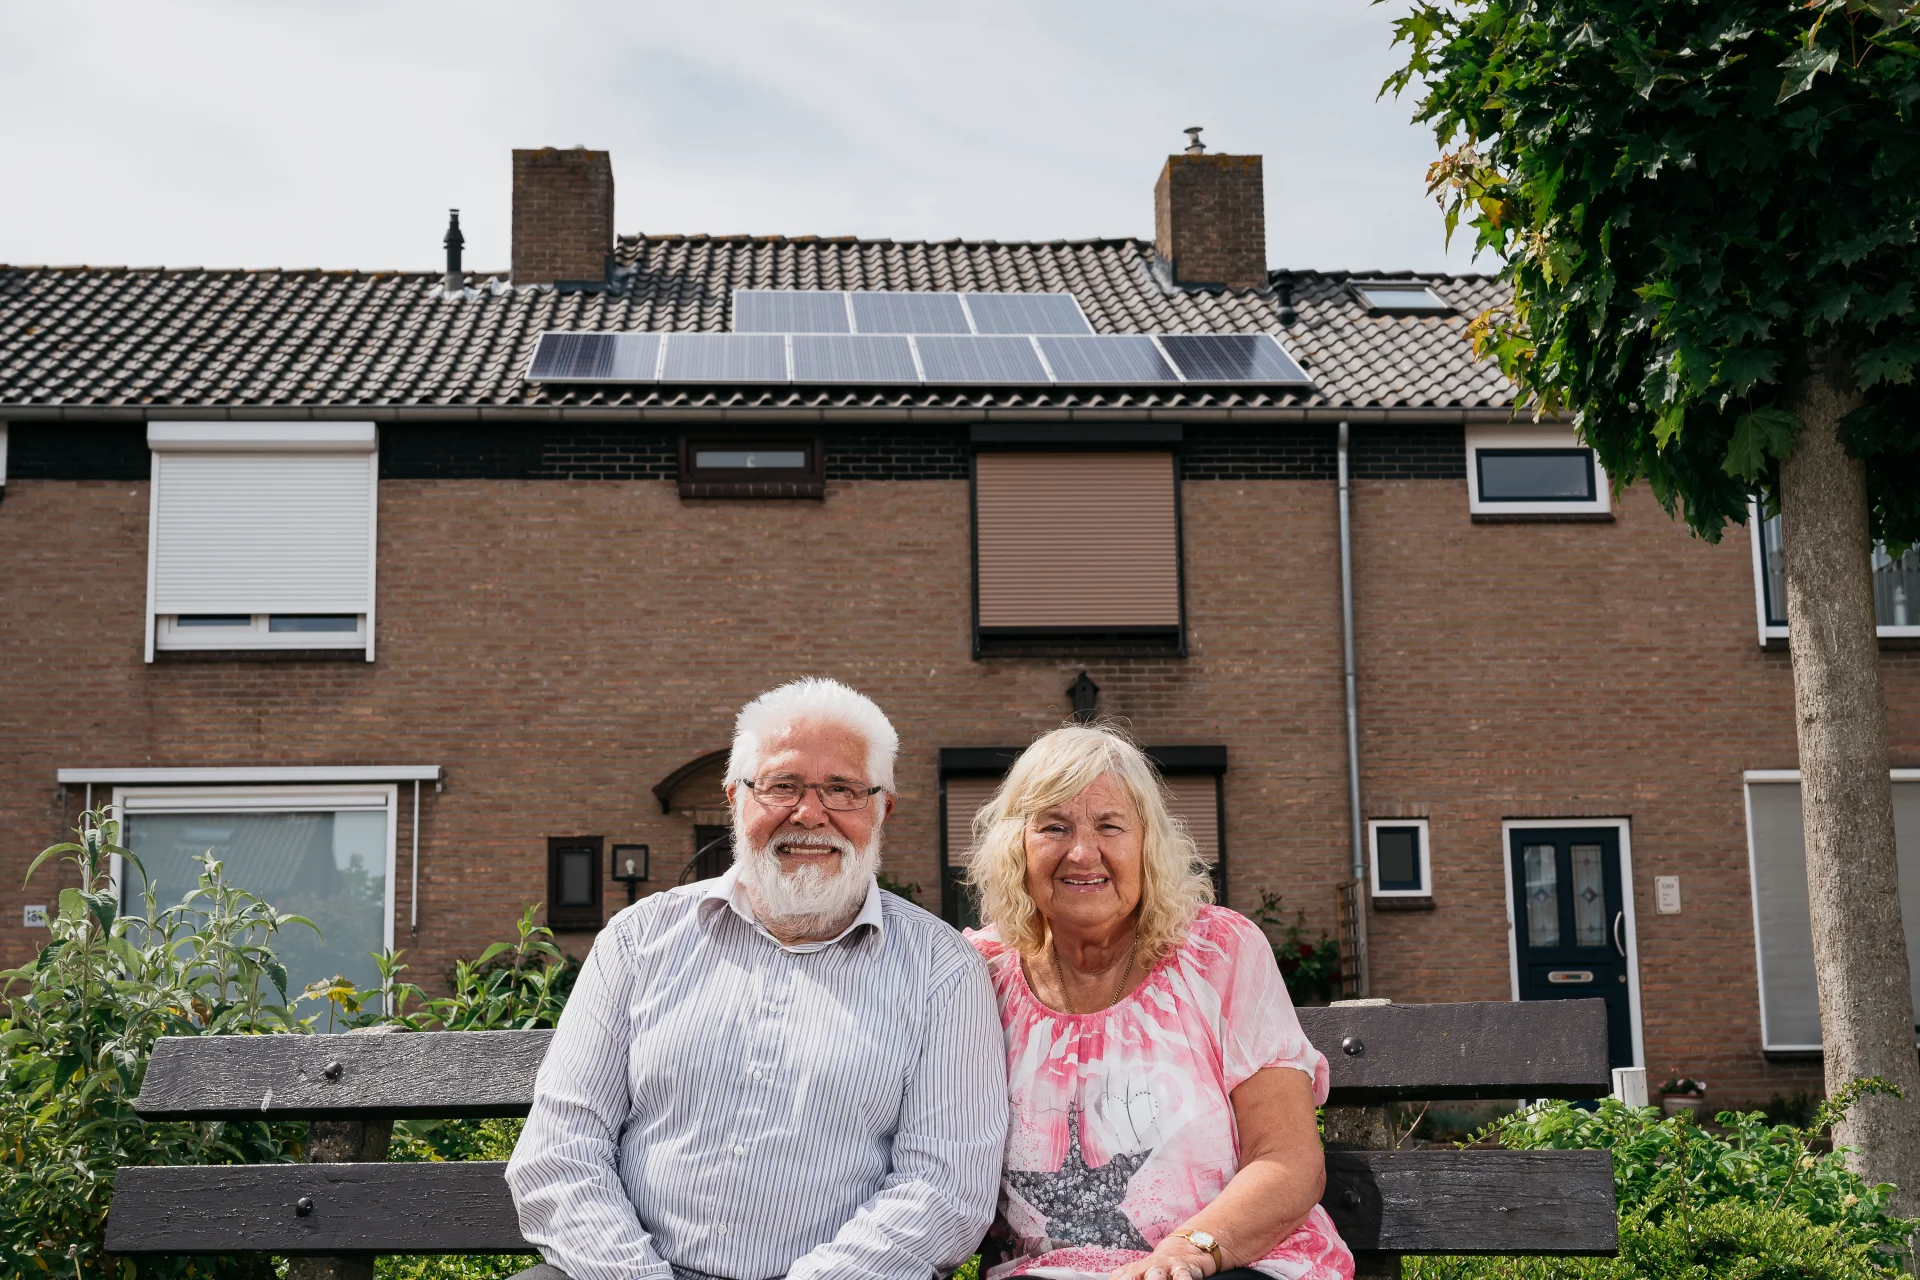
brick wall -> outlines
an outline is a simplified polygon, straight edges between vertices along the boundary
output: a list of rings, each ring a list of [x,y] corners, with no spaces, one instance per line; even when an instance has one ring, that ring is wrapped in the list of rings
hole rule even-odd
[[[570,150],[542,149],[512,151],[512,186],[511,265],[513,282],[519,285],[552,283],[556,280],[601,280],[605,273],[605,258],[614,245],[614,184],[609,152],[575,148]]]
[[[1170,155],[1155,185],[1156,251],[1172,265],[1174,277],[1179,283],[1259,289],[1267,284],[1262,157],[1218,154]]]
[[[1184,487],[1190,659],[968,659],[969,555],[965,480],[830,481],[825,502],[680,500],[670,480],[424,479],[381,484],[378,662],[141,662],[148,492],[142,481],[12,479],[0,518],[0,868],[0,962],[24,960],[38,936],[20,927],[22,903],[53,900],[51,872],[20,893],[25,865],[81,803],[53,781],[59,766],[441,763],[448,785],[422,803],[420,938],[407,939],[407,803],[402,799],[397,939],[421,980],[437,986],[450,961],[507,934],[521,905],[545,896],[545,837],[586,833],[652,844],[659,888],[690,854],[702,789],[664,816],[648,788],[684,762],[725,743],[734,709],[773,682],[823,671],[871,692],[897,721],[905,744],[888,858],[892,873],[937,895],[937,749],[1021,742],[1068,714],[1067,686],[1083,665],[1102,688],[1102,708],[1157,744],[1224,744],[1233,903],[1246,908],[1271,888],[1326,930],[1348,858],[1335,504],[1331,482],[1218,479]],[[1463,480],[1360,479],[1354,494],[1364,791],[1368,815],[1431,818],[1436,909],[1372,916],[1377,989],[1399,1000],[1508,998],[1501,818],[1630,817],[1649,1068],[1705,1074],[1723,1101],[1816,1085],[1817,1071],[1760,1059],[1740,772],[1794,763],[1788,660],[1754,644],[1751,567],[1743,538],[1710,547],[1689,537],[1637,491],[1610,525],[1472,525]],[[1920,766],[1920,654],[1884,654],[1897,766]],[[1653,875],[1681,876],[1685,914],[1657,916],[1650,897]]]

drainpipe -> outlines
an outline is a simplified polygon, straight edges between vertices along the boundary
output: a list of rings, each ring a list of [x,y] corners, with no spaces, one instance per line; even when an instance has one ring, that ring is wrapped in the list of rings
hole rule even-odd
[[[1360,787],[1352,552],[1350,508],[1349,424],[1343,420],[1338,426],[1338,493],[1345,704],[1352,851],[1351,878],[1354,883],[1355,928],[1360,970],[1360,996],[1370,996],[1370,968],[1367,943],[1367,864]]]

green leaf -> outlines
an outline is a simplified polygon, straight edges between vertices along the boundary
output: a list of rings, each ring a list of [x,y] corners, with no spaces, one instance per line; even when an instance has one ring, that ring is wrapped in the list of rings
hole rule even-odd
[[[1818,75],[1832,71],[1838,60],[1838,50],[1826,49],[1817,44],[1794,51],[1778,65],[1787,72],[1776,100],[1777,105],[1810,89]]]
[[[287,1001],[288,984],[289,978],[285,966],[277,959],[269,959],[264,966],[268,977],[275,987],[284,1005]]]
[[[113,894],[109,892],[83,892],[82,896],[94,918],[98,923],[103,932],[110,933],[117,913],[117,903]]]
[[[1727,475],[1753,483],[1764,478],[1770,460],[1784,458],[1790,453],[1800,424],[1793,414],[1781,408],[1769,406],[1740,416],[1729,439],[1723,469]]]
[[[37,855],[30,865],[23,887],[30,881],[35,871],[48,860],[62,854],[78,853],[85,854],[84,846],[70,842],[63,842],[50,846]]]
[[[1735,394],[1744,395],[1757,383],[1771,382],[1773,373],[1778,364],[1778,357],[1764,349],[1741,348],[1727,353],[1722,357],[1715,371],[1718,381],[1730,387]]]
[[[1915,365],[1920,363],[1920,341],[1909,338],[1894,341],[1862,353],[1856,360],[1855,368],[1858,381],[1863,390],[1883,382],[1902,385],[1912,383]]]

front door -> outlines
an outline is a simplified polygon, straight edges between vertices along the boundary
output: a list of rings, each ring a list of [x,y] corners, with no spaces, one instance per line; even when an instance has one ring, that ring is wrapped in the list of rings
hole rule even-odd
[[[1633,1066],[1623,887],[1618,828],[1511,828],[1509,858],[1517,912],[1515,924],[1520,999],[1602,998],[1607,1002],[1611,1066]]]

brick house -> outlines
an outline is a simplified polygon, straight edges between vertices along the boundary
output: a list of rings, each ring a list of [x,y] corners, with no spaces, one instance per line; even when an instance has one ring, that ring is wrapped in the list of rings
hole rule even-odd
[[[0,277],[0,855],[7,865],[0,961],[30,957],[56,877],[18,878],[85,804],[118,803],[161,891],[177,895],[199,850],[220,851],[235,879],[328,925],[295,955],[296,981],[365,965],[364,950],[397,946],[426,983],[497,937],[534,901],[576,952],[632,889],[645,894],[722,865],[727,849],[720,754],[742,701],[797,674],[830,673],[873,694],[904,738],[887,870],[956,921],[969,905],[952,883],[968,815],[1016,748],[1078,710],[1118,718],[1153,749],[1232,906],[1251,912],[1272,892],[1315,933],[1364,934],[1370,993],[1416,1002],[1603,994],[1613,1002],[1616,1059],[1706,1077],[1726,1103],[1818,1086],[1818,1034],[1798,837],[1792,688],[1776,577],[1777,528],[1696,541],[1640,488],[1617,498],[1566,424],[1513,417],[1511,387],[1471,355],[1463,330],[1500,292],[1483,277],[1269,269],[1258,156],[1172,155],[1154,191],[1154,240],[929,243],[759,236],[616,236],[605,152],[515,151],[511,273],[4,267]],[[929,336],[871,348],[914,356],[900,377],[804,378],[800,336],[768,377],[716,367],[670,375],[683,336],[806,329],[844,333],[1003,333],[1043,371],[940,382]],[[1920,657],[1907,610],[1920,559],[1878,564],[1902,860],[1920,862]],[[1136,371],[1074,382],[1018,296],[1096,336],[1157,335]],[[532,379],[544,332],[650,334],[638,373]],[[1182,335],[1262,335],[1305,379],[1187,377]]]

